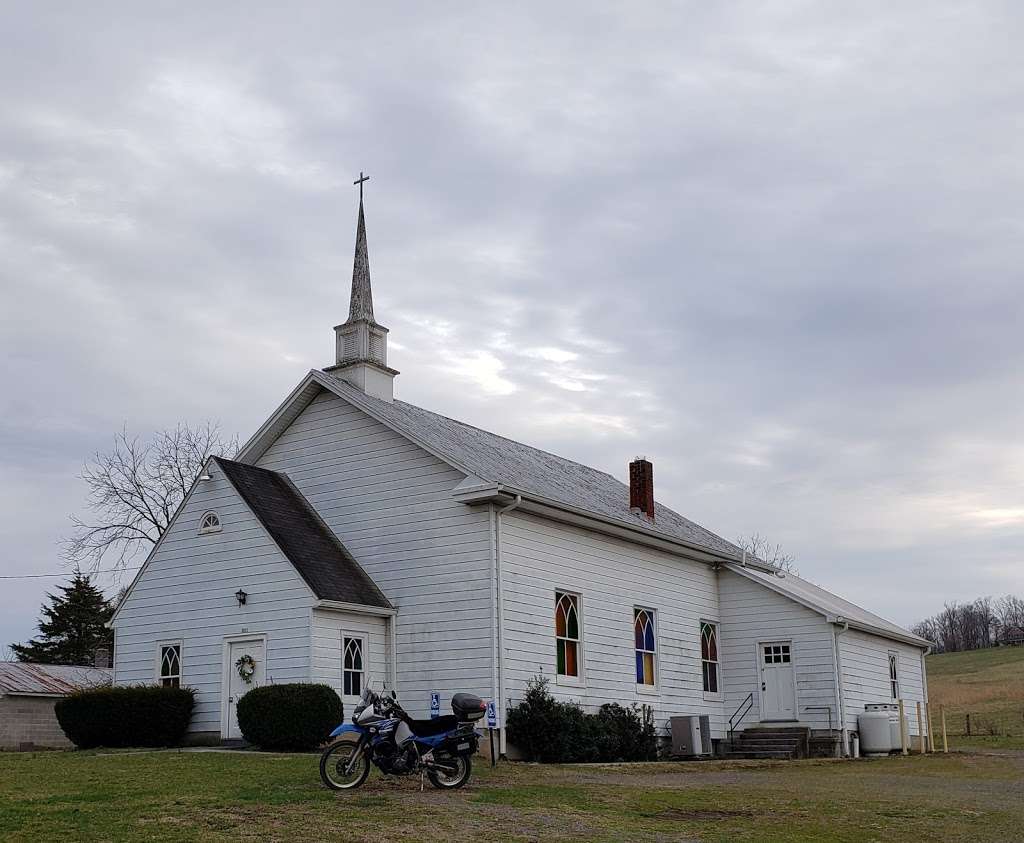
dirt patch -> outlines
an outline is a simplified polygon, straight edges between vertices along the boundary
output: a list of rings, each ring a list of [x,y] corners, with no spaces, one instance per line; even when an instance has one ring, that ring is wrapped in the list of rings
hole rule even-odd
[[[743,810],[695,809],[685,809],[669,808],[654,815],[657,819],[676,820],[701,820],[708,821],[753,816],[755,812]]]

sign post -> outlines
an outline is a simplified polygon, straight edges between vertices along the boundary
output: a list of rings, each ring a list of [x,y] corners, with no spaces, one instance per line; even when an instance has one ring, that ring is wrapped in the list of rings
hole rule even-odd
[[[440,695],[436,692],[431,692],[430,699],[430,713],[431,719],[437,719],[440,715]]]
[[[494,740],[494,731],[497,725],[496,703],[492,700],[487,705],[487,722],[489,734],[491,762],[492,767],[496,766],[496,760]]]

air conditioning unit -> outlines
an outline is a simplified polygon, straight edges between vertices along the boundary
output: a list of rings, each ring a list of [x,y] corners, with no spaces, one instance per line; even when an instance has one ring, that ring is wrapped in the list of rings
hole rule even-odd
[[[670,718],[670,723],[672,742],[672,755],[677,756],[683,756],[694,757],[711,755],[713,751],[711,737],[709,715],[694,715],[692,716],[675,716]]]

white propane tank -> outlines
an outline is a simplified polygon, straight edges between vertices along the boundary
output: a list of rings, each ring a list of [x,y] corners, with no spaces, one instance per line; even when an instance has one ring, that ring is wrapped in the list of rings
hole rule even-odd
[[[864,713],[858,716],[858,729],[860,737],[860,752],[867,757],[888,755],[893,749],[889,712],[885,710],[879,710],[875,706],[867,705]]]
[[[874,704],[865,704],[865,711],[883,711],[888,712],[891,736],[891,748],[894,752],[902,749],[902,741],[899,718],[899,707],[898,703],[878,703]]]

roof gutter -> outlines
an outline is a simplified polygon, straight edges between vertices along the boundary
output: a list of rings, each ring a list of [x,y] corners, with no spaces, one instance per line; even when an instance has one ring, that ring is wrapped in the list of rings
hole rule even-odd
[[[726,562],[741,563],[745,556],[741,553],[732,554],[716,550],[694,542],[690,542],[647,528],[547,498],[531,492],[498,483],[453,492],[453,499],[468,505],[478,505],[486,503],[502,503],[512,500],[520,500],[525,504],[524,511],[534,511],[549,517],[556,517],[553,513],[563,513],[588,522],[594,522],[612,528],[606,532],[621,538],[641,537],[648,540],[644,543],[708,564],[720,564]],[[755,567],[748,557],[746,567]],[[577,523],[572,519],[560,519],[572,523]]]
[[[843,631],[851,629],[902,643],[922,649],[930,649],[929,643],[922,639],[917,638],[911,635],[901,635],[895,632],[850,620],[841,616],[825,616],[829,622],[844,627]]]
[[[393,608],[371,606],[363,604],[351,603],[326,599],[319,599],[314,603],[313,608],[338,611],[342,611],[360,614],[389,618],[397,615],[397,610]]]

